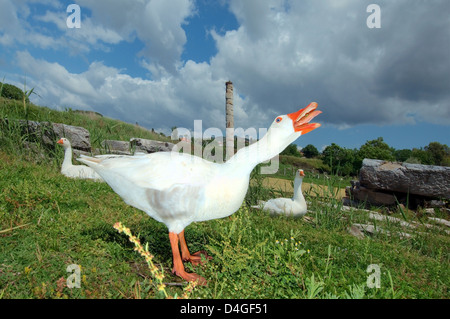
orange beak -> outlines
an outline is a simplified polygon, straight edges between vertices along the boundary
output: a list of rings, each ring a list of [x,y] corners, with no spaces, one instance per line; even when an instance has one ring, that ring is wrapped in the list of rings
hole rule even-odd
[[[307,133],[321,126],[319,123],[309,123],[311,120],[322,112],[317,110],[318,105],[316,102],[312,102],[306,107],[296,112],[288,114],[289,118],[293,121],[294,132],[302,132],[302,135]]]
[[[61,138],[58,142],[57,140],[57,143],[62,145],[63,144],[63,140]]]
[[[305,175],[303,170],[300,170],[299,173],[300,176],[304,177]]]

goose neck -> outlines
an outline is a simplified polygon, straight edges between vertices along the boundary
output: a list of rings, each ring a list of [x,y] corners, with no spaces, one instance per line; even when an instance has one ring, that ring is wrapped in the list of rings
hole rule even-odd
[[[70,146],[69,147],[65,147],[65,151],[63,164],[61,164],[65,167],[72,165],[72,150]]]
[[[302,183],[302,179],[299,178],[298,180],[294,181],[294,192],[293,199],[296,200],[304,200],[304,197],[302,193],[302,187],[301,189]]]
[[[250,171],[258,164],[269,160],[278,154],[279,150],[275,146],[277,145],[272,145],[267,137],[267,133],[264,137],[257,142],[250,145],[239,150],[235,155],[231,157],[227,163],[238,166],[242,166],[246,167],[250,169]]]

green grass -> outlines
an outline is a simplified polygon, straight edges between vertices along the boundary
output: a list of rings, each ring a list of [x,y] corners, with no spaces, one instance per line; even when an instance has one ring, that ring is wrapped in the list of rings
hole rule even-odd
[[[363,213],[345,213],[316,201],[311,205],[313,221],[280,217],[274,218],[263,212],[249,209],[245,205],[236,213],[228,218],[193,224],[186,229],[188,245],[192,251],[206,249],[214,259],[194,269],[208,280],[208,286],[194,288],[191,298],[347,298],[351,297],[378,298],[447,298],[449,281],[448,236],[438,232],[427,232],[409,239],[379,235],[358,240],[347,233],[346,228],[352,221],[364,221]],[[156,265],[164,267],[167,282],[181,282],[169,272],[172,266],[170,247],[166,228],[143,213],[126,205],[105,183],[64,178],[54,164],[38,164],[0,152],[0,297],[5,298],[158,298],[162,296],[151,283],[152,278],[144,259],[134,251],[126,236],[118,234],[113,228],[115,222],[120,221],[138,235],[142,243],[147,243]],[[368,275],[366,271],[369,264],[379,264],[381,269],[381,289],[369,289],[366,285]],[[65,270],[69,264],[81,265],[81,288],[68,288],[63,285],[70,274]],[[182,286],[168,286],[168,293],[182,295]],[[395,224],[389,230],[395,230]]]
[[[185,265],[189,271],[194,271],[206,278],[209,285],[195,288],[188,295],[192,298],[447,298],[450,281],[449,252],[449,236],[441,230],[422,227],[411,233],[412,238],[402,238],[394,233],[405,231],[399,224],[376,222],[378,226],[390,231],[395,235],[378,234],[359,239],[348,234],[347,229],[353,222],[364,223],[368,221],[367,213],[361,210],[346,213],[331,191],[335,185],[344,182],[336,178],[323,179],[320,184],[330,191],[325,198],[319,198],[312,193],[305,194],[311,211],[303,218],[272,217],[266,213],[248,208],[258,200],[269,198],[273,192],[260,186],[262,178],[255,171],[252,175],[253,183],[240,210],[227,218],[192,224],[186,228],[186,237],[190,251],[206,250],[213,259],[200,266]],[[132,231],[154,256],[153,263],[164,271],[167,294],[181,296],[186,283],[171,274],[172,260],[167,228],[141,212],[127,205],[105,183],[65,178],[59,171],[62,152],[37,156],[11,140],[19,141],[21,137],[12,129],[0,134],[0,298],[162,298],[144,258],[134,250],[134,246],[125,235],[118,233],[112,226],[119,221]],[[367,266],[377,264],[380,268],[381,288],[367,288]],[[72,273],[65,271],[71,263],[81,266],[80,288],[67,288],[66,281]],[[78,115],[61,113],[61,122],[67,115],[75,125]],[[404,219],[421,221],[421,217],[405,212]],[[95,127],[95,120],[84,118],[88,127]],[[131,135],[125,124],[121,134]],[[9,114],[2,108],[3,116]]]

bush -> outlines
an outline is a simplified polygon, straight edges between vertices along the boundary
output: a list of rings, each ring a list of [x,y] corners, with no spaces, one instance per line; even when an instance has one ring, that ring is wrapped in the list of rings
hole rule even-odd
[[[319,152],[315,146],[311,144],[309,144],[302,149],[302,153],[303,153],[305,157],[309,158],[313,158],[318,156],[319,154]]]
[[[415,157],[410,157],[404,161],[405,163],[414,164],[421,164],[421,163],[420,159],[419,159]]]
[[[357,170],[361,167],[359,162],[357,161],[356,156],[357,151],[349,149],[343,148],[334,143],[330,144],[332,145],[326,147],[322,153],[323,157],[323,162],[328,165],[329,165],[331,169],[331,173],[343,176],[349,176],[356,175]]]
[[[9,99],[21,101],[23,100],[24,93],[22,90],[15,86],[7,83],[0,83],[1,91],[0,89],[1,94],[0,96]],[[27,96],[26,98],[26,102],[29,103],[29,100]]]
[[[284,149],[280,154],[281,155],[287,155],[292,156],[301,157],[301,155],[297,148],[297,145],[293,144],[291,144]]]

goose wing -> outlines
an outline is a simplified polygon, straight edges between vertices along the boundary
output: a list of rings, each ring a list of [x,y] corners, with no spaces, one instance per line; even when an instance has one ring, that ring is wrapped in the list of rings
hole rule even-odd
[[[118,184],[125,179],[133,183],[139,187],[157,190],[165,190],[175,185],[204,185],[208,183],[214,174],[214,166],[215,164],[194,156],[169,152],[159,152],[155,153],[135,156],[115,155],[104,155],[92,157],[82,156],[79,160],[92,168],[101,176],[114,184],[116,179]]]
[[[267,210],[274,213],[288,213],[292,210],[292,206],[293,202],[292,199],[284,198],[275,198],[277,199],[272,199],[268,201],[264,204],[263,210]]]
[[[78,159],[94,169],[112,188],[128,204],[144,211],[155,219],[166,224],[171,231],[179,232],[187,225],[194,221],[197,214],[201,214],[205,201],[205,189],[207,185],[216,174],[213,163],[188,155],[172,155],[169,151],[151,154],[132,156],[110,156],[83,157]]]

